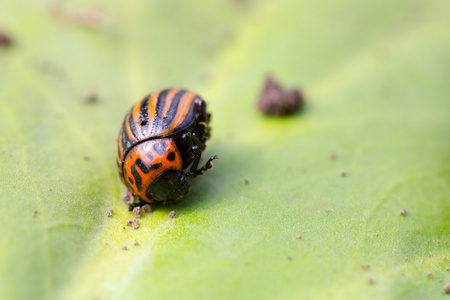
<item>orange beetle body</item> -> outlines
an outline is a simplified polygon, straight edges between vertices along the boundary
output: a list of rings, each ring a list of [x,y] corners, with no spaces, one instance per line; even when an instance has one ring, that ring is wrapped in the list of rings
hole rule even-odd
[[[189,190],[190,185],[186,178],[194,178],[203,173],[212,167],[211,161],[218,157],[212,156],[203,167],[197,169],[202,152],[206,147],[205,142],[210,138],[210,130],[209,125],[210,115],[206,111],[206,102],[195,93],[178,89],[167,89],[157,91],[145,97],[131,108],[125,117],[119,133],[117,152],[117,163],[119,174],[123,182],[142,203],[151,203],[155,201],[180,201]]]

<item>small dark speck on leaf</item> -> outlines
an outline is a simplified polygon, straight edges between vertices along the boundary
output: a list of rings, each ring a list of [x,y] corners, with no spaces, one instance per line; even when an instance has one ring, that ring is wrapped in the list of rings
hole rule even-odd
[[[50,191],[52,191],[51,187],[49,190]]]
[[[6,33],[2,31],[0,31],[0,47],[6,47],[11,45],[12,43],[10,36]]]
[[[331,160],[335,160],[337,156],[336,157],[336,153],[331,153],[330,152],[329,157]]]
[[[84,101],[87,103],[94,103],[98,101],[99,97],[97,92],[92,90],[93,91],[89,91],[84,97]]]
[[[296,239],[301,239],[302,237],[303,236],[300,235],[296,236]]]
[[[123,229],[125,230],[126,228],[124,225]]]
[[[88,160],[89,158],[89,156],[87,155],[83,155],[83,159],[85,160]]]
[[[364,270],[368,270],[369,266],[368,264],[361,264],[361,266]]]
[[[294,258],[292,256],[288,256],[288,260],[292,261]]]
[[[170,218],[174,218],[176,216],[176,212],[175,211],[171,211],[168,216]]]
[[[37,210],[33,212],[32,215],[34,217],[37,215],[38,211]]]
[[[247,186],[249,184],[249,180],[246,178],[245,177],[244,182]]]
[[[450,293],[450,283],[446,283],[443,287],[444,294],[445,293]]]
[[[139,244],[137,240],[135,240],[134,243],[135,246],[139,245]]]
[[[432,254],[431,252],[428,256],[430,257],[434,255]]]
[[[55,2],[48,7],[49,11],[52,16],[61,21],[69,23],[73,23],[82,26],[92,29],[98,29],[105,24],[105,16],[101,12],[91,9],[84,9],[74,10],[68,9],[59,4]]]
[[[128,248],[125,244],[122,248],[122,250],[127,250]]]
[[[442,279],[437,280],[440,282],[442,282]]]
[[[343,177],[347,176],[347,171],[346,170],[342,170],[340,173],[341,176]]]
[[[399,213],[400,215],[405,216],[406,216],[406,211],[404,208],[400,210]]]
[[[405,257],[405,260],[408,260],[408,257]]]
[[[126,223],[127,226],[131,226],[132,222],[131,220],[127,220]]]
[[[427,274],[427,275],[430,279],[432,277],[432,273],[428,271]]]
[[[301,91],[297,89],[290,90],[286,90],[281,87],[271,76],[267,76],[263,90],[261,91],[258,103],[259,110],[264,114],[267,115],[279,116],[291,114],[295,112],[301,108],[303,104],[303,97]]]
[[[106,213],[106,214],[108,217],[112,216],[113,210],[114,209],[109,209]]]
[[[369,276],[367,279],[367,281],[369,284],[373,284],[374,282],[373,278]]]

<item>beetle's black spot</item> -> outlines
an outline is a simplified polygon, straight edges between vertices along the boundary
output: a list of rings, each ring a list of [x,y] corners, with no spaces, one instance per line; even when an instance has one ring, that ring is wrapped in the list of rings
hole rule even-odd
[[[132,184],[134,184],[134,182],[132,178],[128,177],[128,181]]]
[[[164,142],[160,142],[156,144],[153,147],[157,154],[160,155],[164,155],[166,146]]]
[[[130,168],[132,176],[134,177],[136,182],[136,186],[139,192],[141,191],[141,187],[142,181],[140,174],[137,172],[136,167],[136,163],[130,167]]]
[[[175,153],[174,152],[170,152],[167,156],[167,159],[170,161],[174,161],[175,157]]]
[[[153,161],[154,158],[152,152],[148,151],[147,153],[147,157],[148,157],[150,161]]]
[[[158,169],[161,165],[161,163],[153,164],[149,166],[144,161],[139,158],[139,159],[136,160],[136,164],[142,171],[142,172],[146,174],[153,170]]]
[[[161,167],[162,163],[156,163],[158,164],[154,164],[150,166],[150,170],[155,170]]]

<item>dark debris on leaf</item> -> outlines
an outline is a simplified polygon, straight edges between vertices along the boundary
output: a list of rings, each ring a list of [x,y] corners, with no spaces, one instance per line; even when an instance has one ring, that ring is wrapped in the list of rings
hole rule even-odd
[[[131,224],[134,229],[137,229],[139,226],[139,220],[135,219],[134,219]]]
[[[141,207],[137,206],[138,207],[133,208],[133,214],[137,217],[135,218],[140,218]]]
[[[174,218],[176,216],[176,212],[175,211],[171,211],[168,216],[170,218]]]
[[[142,212],[151,212],[152,210],[152,209],[151,205],[147,204],[146,204],[142,206],[141,209]]]
[[[7,47],[11,45],[12,43],[12,41],[10,37],[7,33],[0,30],[0,47]]]
[[[132,204],[134,201],[134,197],[132,193],[128,188],[127,190],[123,196],[122,199],[126,204]]]
[[[261,91],[258,103],[259,110],[264,114],[267,115],[279,116],[291,114],[295,112],[301,108],[303,104],[303,99],[301,91],[297,89],[289,90],[285,90],[271,77],[267,75],[265,85],[262,91]]]

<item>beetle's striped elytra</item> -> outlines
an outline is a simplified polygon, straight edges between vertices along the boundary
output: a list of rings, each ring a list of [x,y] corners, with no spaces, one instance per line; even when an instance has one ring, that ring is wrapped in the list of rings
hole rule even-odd
[[[210,136],[210,129],[209,125],[210,115],[206,111],[206,103],[201,97],[192,92],[179,89],[166,89],[157,91],[145,97],[131,108],[126,115],[119,132],[117,148],[117,166],[122,181],[130,189],[132,193],[143,201],[151,203],[155,201],[181,200],[187,192],[190,185],[186,178],[194,178],[212,167],[211,161],[217,158],[217,156],[212,157],[203,167],[197,169],[202,153]],[[188,172],[183,170],[189,167]]]

